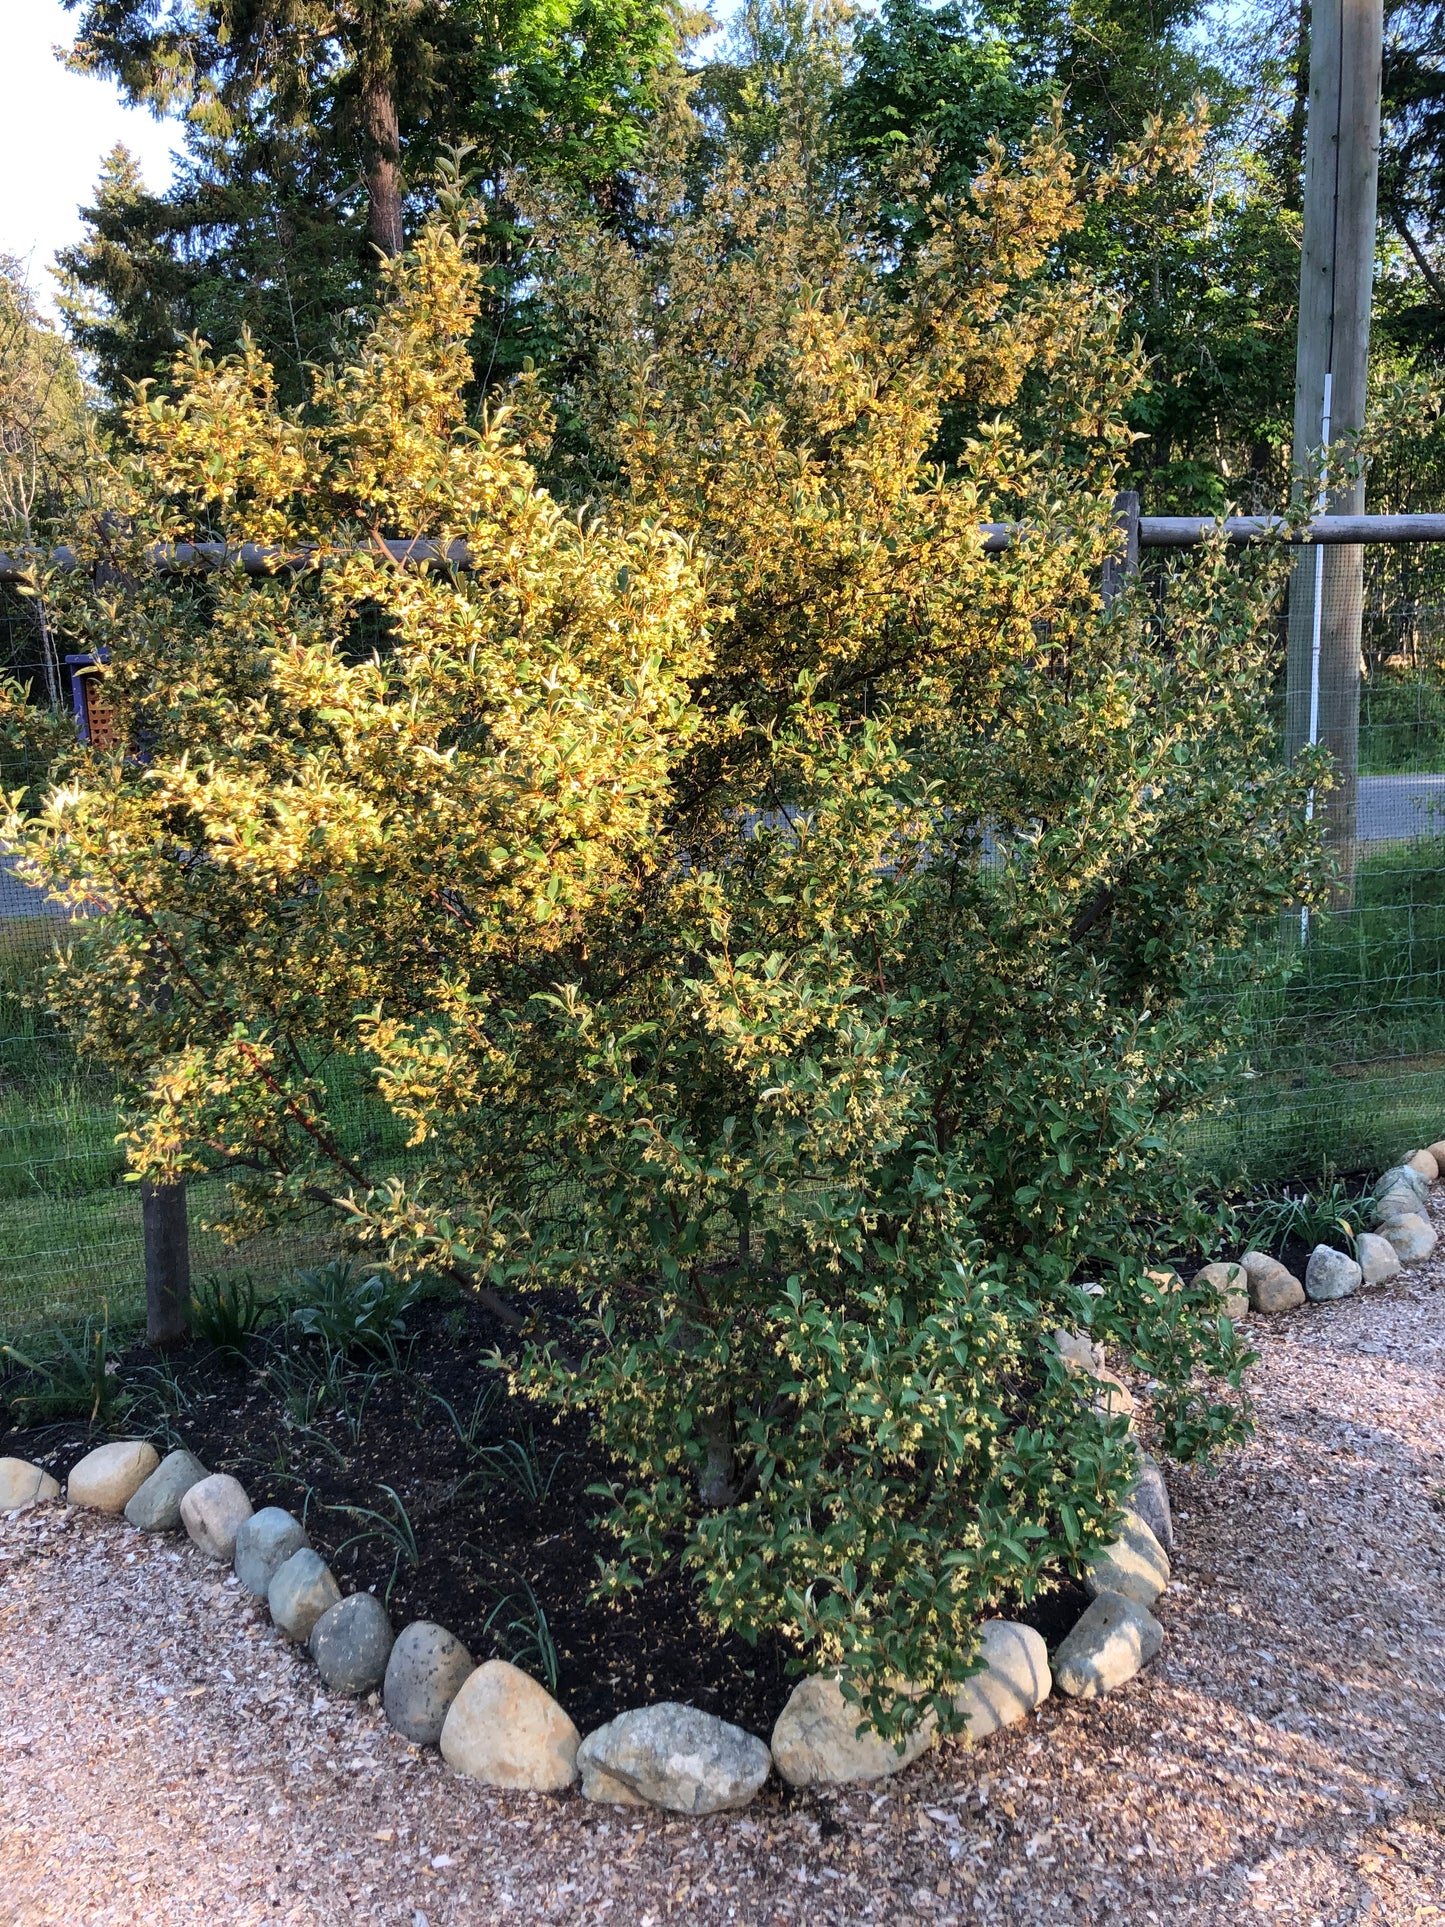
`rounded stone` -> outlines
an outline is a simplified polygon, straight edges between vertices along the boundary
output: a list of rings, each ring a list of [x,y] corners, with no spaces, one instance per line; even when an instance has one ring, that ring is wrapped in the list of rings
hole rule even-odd
[[[1318,1302],[1343,1298],[1358,1289],[1363,1279],[1362,1267],[1353,1259],[1331,1247],[1321,1244],[1314,1248],[1307,1265],[1305,1284],[1309,1299]]]
[[[118,1515],[160,1463],[154,1445],[145,1440],[125,1440],[101,1446],[84,1456],[71,1471],[65,1487],[68,1504]]]
[[[1428,1193],[1428,1187],[1422,1175],[1407,1164],[1397,1164],[1384,1172],[1373,1187],[1375,1198],[1382,1199],[1398,1186],[1402,1185],[1412,1191],[1421,1205],[1425,1203]]]
[[[1423,1214],[1424,1206],[1416,1194],[1405,1186],[1398,1184],[1376,1201],[1374,1216],[1377,1224],[1383,1226],[1407,1216]]]
[[[1135,1513],[1126,1510],[1118,1537],[1094,1555],[1084,1571],[1084,1588],[1095,1598],[1106,1592],[1118,1593],[1146,1607],[1151,1607],[1170,1582],[1170,1565],[1166,1553],[1147,1524]]]
[[[1052,1693],[1052,1679],[1046,1644],[1037,1630],[1014,1621],[990,1620],[980,1626],[980,1653],[984,1661],[983,1669],[970,1677],[954,1697],[955,1710],[964,1716],[969,1737],[977,1742],[1028,1716]]]
[[[491,1786],[532,1791],[561,1791],[577,1779],[578,1732],[570,1718],[538,1682],[506,1661],[493,1659],[476,1668],[463,1683],[447,1712],[440,1737],[441,1755],[454,1770]]]
[[[1195,1275],[1194,1284],[1210,1289],[1218,1296],[1220,1314],[1235,1319],[1246,1316],[1250,1309],[1247,1273],[1242,1265],[1226,1262],[1215,1262],[1205,1266]]]
[[[772,1763],[768,1747],[747,1732],[695,1707],[666,1702],[627,1711],[588,1736],[577,1750],[577,1764],[583,1771],[583,1797],[612,1801],[608,1787],[618,1782],[631,1794],[653,1806],[694,1816],[746,1806],[766,1780]]]
[[[1303,1285],[1285,1266],[1268,1254],[1254,1251],[1244,1253],[1240,1262],[1247,1275],[1250,1305],[1253,1310],[1264,1315],[1271,1315],[1292,1310],[1303,1304],[1306,1296]]]
[[[277,1569],[268,1588],[267,1599],[273,1621],[282,1632],[298,1643],[306,1643],[321,1617],[342,1599],[340,1589],[328,1566],[312,1548],[306,1547],[296,1552]]]
[[[419,1621],[405,1627],[393,1645],[386,1669],[382,1700],[389,1723],[407,1739],[418,1745],[438,1745],[449,1709],[475,1665],[464,1644],[447,1630],[431,1622]]]
[[[0,1513],[22,1509],[58,1498],[61,1489],[59,1483],[39,1466],[18,1458],[0,1457]]]
[[[1406,1167],[1416,1172],[1425,1182],[1427,1186],[1436,1182],[1440,1176],[1440,1166],[1431,1149],[1422,1149],[1414,1152],[1405,1162]]]
[[[352,1698],[366,1693],[382,1684],[394,1638],[384,1606],[372,1593],[362,1592],[348,1596],[330,1608],[316,1621],[307,1644],[323,1681],[331,1690]]]
[[[213,1474],[192,1485],[180,1500],[180,1519],[192,1542],[212,1560],[229,1564],[234,1556],[237,1532],[242,1523],[253,1514],[251,1503],[241,1483],[229,1474]]]
[[[1399,1274],[1402,1268],[1398,1253],[1386,1237],[1373,1233],[1360,1233],[1356,1240],[1356,1257],[1361,1268],[1364,1285],[1372,1285],[1382,1283]]]
[[[141,1531],[173,1531],[179,1527],[181,1500],[189,1489],[209,1476],[204,1466],[186,1449],[180,1448],[169,1453],[135,1493],[125,1507],[125,1517],[132,1526]]]
[[[234,1553],[234,1569],[242,1584],[254,1595],[267,1598],[274,1573],[295,1553],[309,1546],[309,1539],[299,1521],[281,1507],[268,1506],[244,1519],[237,1530]]]
[[[1403,1216],[1383,1226],[1383,1233],[1402,1262],[1407,1264],[1421,1262],[1431,1257],[1438,1239],[1432,1225],[1421,1213]]]
[[[1166,1554],[1172,1555],[1174,1548],[1174,1535],[1170,1497],[1161,1467],[1150,1455],[1139,1451],[1137,1458],[1137,1472],[1126,1496],[1128,1508],[1139,1516],[1149,1528]]]
[[[1445,1140],[1440,1140],[1426,1147],[1430,1155],[1435,1160],[1438,1171],[1445,1171]]]
[[[1053,1679],[1058,1692],[1085,1700],[1099,1697],[1122,1685],[1158,1654],[1163,1642],[1163,1629],[1145,1607],[1116,1592],[1100,1593],[1056,1649],[1053,1661]]]
[[[783,1780],[795,1787],[871,1782],[895,1774],[931,1747],[936,1739],[936,1723],[930,1716],[908,1736],[902,1751],[870,1729],[858,1730],[864,1718],[861,1708],[846,1699],[836,1675],[815,1675],[799,1681],[775,1723],[771,1738],[772,1758]],[[624,1801],[604,1789],[609,1776],[601,1769],[602,1787],[597,1786],[598,1771],[588,1760],[583,1792],[590,1799],[616,1804],[640,1804],[642,1800],[619,1780],[614,1783],[628,1796]]]

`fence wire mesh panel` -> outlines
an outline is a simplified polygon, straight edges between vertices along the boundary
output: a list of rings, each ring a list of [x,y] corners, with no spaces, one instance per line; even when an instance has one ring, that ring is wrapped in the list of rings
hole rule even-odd
[[[1338,751],[1332,728],[1354,738],[1354,793],[1347,775],[1332,798],[1319,801],[1338,882],[1329,907],[1286,917],[1273,934],[1280,977],[1272,987],[1248,993],[1249,1064],[1220,1113],[1192,1129],[1186,1146],[1201,1175],[1230,1186],[1370,1171],[1415,1145],[1439,1137],[1445,1117],[1445,545],[1421,544],[1364,549],[1362,582],[1351,584],[1347,570],[1324,574],[1319,625],[1308,607],[1296,612],[1293,694],[1285,699],[1292,624],[1284,608],[1276,622],[1278,740],[1309,740],[1312,697],[1317,738]],[[1331,663],[1330,632],[1351,634],[1351,607],[1358,612],[1358,646],[1348,667]],[[1307,552],[1294,579],[1315,559]]]
[[[1357,773],[1351,810],[1328,821],[1340,883],[1329,907],[1285,918],[1266,934],[1279,971],[1267,988],[1247,990],[1248,1064],[1217,1111],[1190,1129],[1184,1148],[1201,1181],[1227,1188],[1369,1171],[1413,1144],[1438,1138],[1445,1123],[1445,543],[1419,543],[1365,548],[1362,576],[1337,567],[1322,573],[1321,636],[1339,635],[1345,595],[1359,612],[1359,647],[1348,670],[1331,678],[1329,647],[1321,649],[1317,695],[1321,738],[1344,716],[1355,734]],[[0,1338],[107,1315],[113,1324],[137,1320],[145,1303],[140,1188],[126,1181],[112,1080],[81,1061],[40,984],[63,921],[0,857]],[[220,1178],[190,1186],[191,1272],[197,1282],[248,1274],[262,1291],[324,1256],[323,1240],[300,1229],[231,1247],[209,1225],[225,1204]],[[33,700],[70,708],[70,684],[33,605],[0,583],[0,666],[30,685]],[[340,1066],[333,1107],[349,1147],[378,1172],[405,1166],[404,1136],[368,1090],[359,1066]],[[1282,605],[1274,622],[1276,745],[1300,738],[1299,652],[1312,638]],[[36,781],[41,773],[0,750],[6,790]],[[1292,724],[1286,686],[1291,647],[1296,651]],[[1238,998],[1226,974],[1210,997]],[[356,647],[385,647],[384,635],[357,636]]]

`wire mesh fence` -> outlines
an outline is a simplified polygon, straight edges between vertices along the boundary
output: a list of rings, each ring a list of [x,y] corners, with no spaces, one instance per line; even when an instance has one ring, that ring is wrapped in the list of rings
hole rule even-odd
[[[1344,886],[1332,908],[1271,932],[1281,972],[1269,989],[1248,991],[1249,1063],[1220,1110],[1192,1128],[1185,1148],[1201,1179],[1224,1188],[1376,1169],[1401,1151],[1445,1132],[1445,544],[1366,549],[1360,655],[1353,692],[1358,694],[1358,780]],[[0,858],[0,1336],[107,1313],[114,1323],[136,1317],[145,1299],[139,1187],[125,1181],[113,1085],[107,1074],[80,1061],[58,1013],[40,990],[41,973],[61,928],[54,909]],[[263,1290],[322,1255],[320,1241],[290,1232],[230,1247],[207,1225],[223,1207],[223,1184],[218,1179],[191,1187],[191,1275],[199,1280],[249,1274]],[[42,629],[22,598],[0,584],[0,644],[5,670],[30,683],[36,701],[55,700]],[[349,1135],[385,1160],[390,1133],[359,1081],[343,1105]],[[1277,624],[1277,721],[1283,750],[1288,622],[1282,609]],[[36,778],[13,758],[0,760],[7,790]]]

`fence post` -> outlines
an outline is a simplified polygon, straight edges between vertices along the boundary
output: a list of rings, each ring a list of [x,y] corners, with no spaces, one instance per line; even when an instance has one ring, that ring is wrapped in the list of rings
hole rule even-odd
[[[190,1275],[186,1189],[182,1182],[158,1185],[142,1182],[142,1218],[146,1283],[147,1343],[163,1349],[183,1342],[189,1334]]]
[[[1327,464],[1318,508],[1329,513],[1358,514],[1365,508],[1365,483],[1346,464],[1364,424],[1376,245],[1382,37],[1381,0],[1311,0],[1309,103],[1300,284],[1293,460],[1301,486],[1311,457],[1323,448]],[[1357,822],[1363,552],[1358,546],[1302,551],[1290,581],[1285,746],[1288,759],[1308,744],[1322,744],[1334,758],[1335,786],[1321,801],[1326,840],[1340,870],[1335,901],[1348,906],[1352,896]]]
[[[1122,533],[1121,552],[1117,552],[1105,561],[1102,574],[1102,595],[1106,608],[1121,593],[1128,578],[1137,572],[1139,559],[1140,498],[1136,491],[1120,491],[1115,497],[1114,512],[1115,527]]]

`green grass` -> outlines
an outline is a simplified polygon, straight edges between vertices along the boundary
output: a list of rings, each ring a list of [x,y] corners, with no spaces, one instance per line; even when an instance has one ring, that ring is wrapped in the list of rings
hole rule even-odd
[[[1291,961],[1288,981],[1249,997],[1252,1074],[1240,1084],[1225,1114],[1192,1127],[1185,1152],[1206,1177],[1256,1181],[1319,1176],[1322,1172],[1375,1170],[1405,1150],[1445,1134],[1445,837],[1388,846],[1359,861],[1352,909],[1312,916],[1307,943],[1297,947],[1292,927],[1281,936]]]
[[[1362,774],[1445,771],[1445,685],[1422,681],[1402,682],[1376,676],[1361,683],[1360,768]]]

